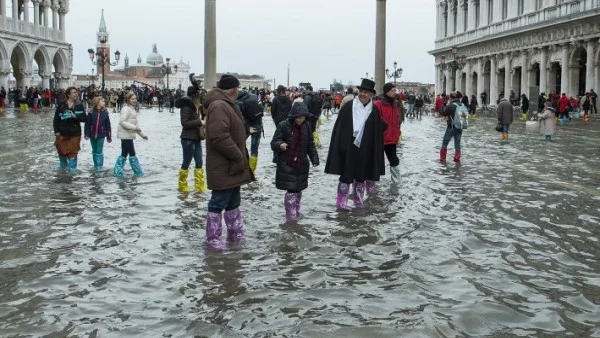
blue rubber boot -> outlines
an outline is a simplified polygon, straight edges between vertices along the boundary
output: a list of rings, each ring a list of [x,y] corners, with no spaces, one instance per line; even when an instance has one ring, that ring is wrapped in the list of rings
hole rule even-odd
[[[135,176],[144,176],[144,173],[139,162],[138,158],[135,156],[130,156],[129,158],[129,162],[131,166]]]
[[[123,177],[123,168],[126,161],[126,158],[122,156],[119,156],[116,161],[115,164],[113,172],[115,177]]]
[[[94,167],[97,172],[101,172],[103,168],[104,156],[104,155],[100,153],[99,155],[98,153],[93,155],[94,157]]]
[[[77,157],[67,158],[67,164],[69,172],[74,174],[75,173],[77,172]]]
[[[67,158],[64,156],[59,155],[59,165],[57,168],[58,171],[63,171],[67,169],[68,167]]]
[[[98,168],[97,167],[97,155],[96,153],[92,153],[92,157],[94,169]]]

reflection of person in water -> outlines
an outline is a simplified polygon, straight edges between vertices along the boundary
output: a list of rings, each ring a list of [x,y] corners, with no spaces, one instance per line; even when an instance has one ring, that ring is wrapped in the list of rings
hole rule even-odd
[[[232,308],[232,298],[246,293],[246,288],[240,283],[244,277],[243,269],[240,263],[242,256],[233,254],[225,256],[217,255],[205,255],[204,259],[205,267],[196,278],[204,291],[202,298],[198,301],[203,308],[208,306],[211,312],[207,319],[216,324],[220,323],[224,309],[230,308],[232,313],[238,310]]]

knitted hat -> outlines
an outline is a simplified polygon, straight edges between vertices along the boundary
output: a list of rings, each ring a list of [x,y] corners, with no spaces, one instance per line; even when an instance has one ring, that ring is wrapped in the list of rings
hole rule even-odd
[[[396,87],[393,83],[386,83],[383,88],[383,93],[386,94],[391,90]]]
[[[234,76],[227,74],[223,74],[221,78],[218,83],[218,88],[224,90],[226,90],[234,88],[239,87],[240,83],[238,79]]]
[[[288,118],[295,118],[303,116],[309,117],[310,115],[308,108],[305,103],[301,101],[298,101],[293,103],[292,108],[288,115]]]

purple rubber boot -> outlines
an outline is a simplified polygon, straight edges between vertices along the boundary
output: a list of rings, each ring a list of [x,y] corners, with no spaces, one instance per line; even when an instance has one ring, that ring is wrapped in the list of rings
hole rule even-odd
[[[297,203],[296,207],[297,206],[296,210],[297,210],[298,217],[300,216],[301,202],[302,196],[302,192],[298,192],[300,193],[297,193],[297,199],[298,199]]]
[[[222,216],[221,213],[208,212],[207,216],[206,231],[206,240],[205,245],[210,249],[222,251],[226,250],[226,246],[224,244],[221,240],[222,228],[222,224],[221,220]]]
[[[367,196],[370,196],[374,194],[376,190],[376,183],[375,181],[367,180],[365,181],[366,191]]]
[[[244,229],[244,224],[241,213],[240,209],[236,207],[236,209],[225,211],[224,217],[227,228],[227,240],[231,242],[237,242],[245,238]]]
[[[355,181],[354,184],[354,194],[353,198],[354,204],[356,208],[363,208],[364,206],[365,186],[365,182],[361,182]]]
[[[298,217],[298,210],[299,198],[298,194],[294,193],[286,192],[285,194],[284,201],[286,217],[287,222],[288,221],[296,221]]]
[[[338,184],[336,205],[338,211],[349,211],[350,209],[347,205],[348,201],[348,197],[350,188],[350,185],[346,183],[340,182]]]

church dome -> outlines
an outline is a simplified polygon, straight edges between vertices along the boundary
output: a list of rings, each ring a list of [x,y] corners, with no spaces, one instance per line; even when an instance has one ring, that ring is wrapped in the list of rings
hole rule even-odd
[[[146,63],[148,64],[156,66],[164,63],[163,57],[157,50],[157,45],[155,44],[154,43],[152,53],[147,56]]]

